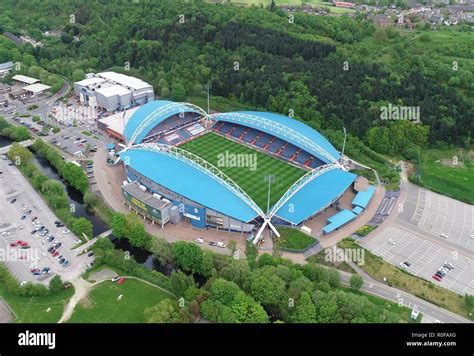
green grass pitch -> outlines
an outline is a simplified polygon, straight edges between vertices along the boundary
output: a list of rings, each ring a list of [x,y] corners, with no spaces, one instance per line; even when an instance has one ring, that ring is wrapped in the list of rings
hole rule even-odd
[[[268,183],[265,179],[266,175],[275,175],[275,181],[271,184],[270,207],[274,205],[285,192],[302,176],[307,172],[302,169],[298,168],[273,157],[262,153],[258,151],[225,138],[215,133],[209,133],[182,145],[179,147],[188,151],[202,158],[217,167],[237,184],[242,190],[246,192],[259,207],[266,213],[267,210]],[[219,160],[226,152],[230,154],[246,154],[255,157],[256,169],[252,170],[252,165],[236,167],[231,164],[225,165],[221,165]]]

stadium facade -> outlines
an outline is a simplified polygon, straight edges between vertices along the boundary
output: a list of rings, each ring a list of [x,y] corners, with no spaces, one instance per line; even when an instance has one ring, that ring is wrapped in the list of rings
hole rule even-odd
[[[168,222],[177,223],[182,219],[189,220],[195,228],[215,228],[244,233],[256,232],[258,238],[265,227],[269,226],[278,235],[274,224],[299,225],[335,203],[353,183],[357,176],[349,172],[341,163],[341,155],[324,136],[304,123],[283,115],[266,112],[249,111],[209,114],[195,105],[164,100],[157,100],[144,105],[134,112],[126,124],[123,133],[127,146],[119,153],[126,170],[127,180],[121,189],[130,206],[152,220],[162,225]],[[235,182],[232,175],[187,149],[189,142],[198,142],[201,137],[210,134],[218,135],[241,145],[279,160],[302,170],[301,176],[267,209],[256,203],[251,189],[245,190]]]

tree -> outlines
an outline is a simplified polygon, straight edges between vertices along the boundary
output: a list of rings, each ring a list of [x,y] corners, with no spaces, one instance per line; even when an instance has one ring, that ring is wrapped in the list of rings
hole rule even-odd
[[[202,262],[202,251],[196,244],[183,241],[179,241],[172,244],[172,252],[175,259],[179,267],[186,271],[191,271],[195,272],[200,270]]]
[[[49,285],[49,290],[51,293],[55,293],[63,290],[64,289],[64,285],[59,275],[56,275],[50,280]]]
[[[171,244],[168,243],[165,239],[161,238],[156,238],[153,242],[151,249],[151,250],[161,264],[172,264],[174,261],[174,257],[171,248]]]
[[[299,300],[297,301],[294,312],[291,316],[291,321],[295,323],[316,323],[316,309],[314,305],[308,292],[302,292]]]
[[[341,279],[339,271],[333,268],[329,268],[327,271],[327,280],[330,286],[334,288],[338,288],[340,285],[340,279]]]
[[[201,274],[207,278],[211,277],[214,271],[213,254],[212,252],[208,251],[203,251],[202,254],[202,260],[201,267],[199,271]]]
[[[126,237],[125,236],[125,235],[127,231],[127,220],[126,216],[120,213],[114,213],[112,217],[112,234],[118,238]]]
[[[184,87],[184,86],[179,83],[177,83],[172,86],[171,95],[171,99],[175,101],[181,101],[185,100],[186,96],[186,91]]]
[[[252,298],[246,294],[233,282],[228,281],[219,278],[214,281],[210,288],[210,297],[201,304],[201,311],[204,317],[209,320],[222,323],[233,323],[237,322],[248,323],[264,323],[268,322],[268,316],[263,308]]]
[[[92,223],[84,217],[79,217],[81,218],[76,218],[73,222],[71,226],[71,231],[78,236],[81,237],[85,234],[89,239],[93,238],[93,234]]]
[[[276,268],[273,266],[264,266],[266,267],[259,268],[253,271],[250,281],[250,294],[259,302],[265,305],[271,305],[276,306],[282,302],[285,291],[285,283],[276,273]]]
[[[10,148],[7,155],[11,159],[14,164],[20,166],[24,166],[32,160],[33,156],[31,152],[26,148],[23,147],[17,143],[13,143]]]
[[[187,289],[193,286],[195,286],[195,283],[193,277],[187,275],[181,271],[172,271],[170,278],[170,283],[171,289],[176,296],[180,297],[184,296]]]
[[[147,308],[144,311],[145,319],[147,323],[176,323],[180,319],[180,315],[176,306],[176,303],[169,299],[164,299],[153,307]]]
[[[221,277],[227,280],[235,282],[239,287],[244,288],[244,284],[250,279],[251,273],[249,266],[245,260],[234,260],[227,266],[222,268],[219,273]]]
[[[354,289],[358,290],[362,287],[364,282],[363,278],[359,275],[357,274],[353,274],[350,278],[350,286]]]

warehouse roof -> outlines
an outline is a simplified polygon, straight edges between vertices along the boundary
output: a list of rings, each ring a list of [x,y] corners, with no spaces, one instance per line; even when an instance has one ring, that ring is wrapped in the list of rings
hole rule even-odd
[[[128,87],[134,90],[147,89],[152,89],[151,85],[145,82],[140,79],[119,73],[111,72],[101,72],[96,75],[100,77],[108,80]]]
[[[0,66],[0,70],[8,70],[14,67],[14,63],[10,61],[10,62],[1,63]]]
[[[37,84],[34,84],[23,87],[24,90],[31,92],[35,94],[41,93],[50,89],[51,89],[51,86],[39,83],[35,83]]]
[[[105,82],[105,79],[96,77],[90,77],[77,82],[75,83],[82,86],[97,85]]]
[[[115,85],[107,86],[97,89],[96,92],[106,97],[110,97],[118,95],[123,96],[121,95],[126,95],[132,93],[128,89],[120,85]]]
[[[12,77],[13,80],[28,84],[32,84],[40,82],[40,80],[26,76],[22,75],[16,75]]]

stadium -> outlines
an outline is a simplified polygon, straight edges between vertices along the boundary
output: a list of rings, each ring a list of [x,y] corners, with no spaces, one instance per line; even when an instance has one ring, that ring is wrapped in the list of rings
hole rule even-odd
[[[283,115],[266,112],[247,111],[209,114],[195,105],[164,100],[157,100],[146,104],[134,112],[125,124],[123,135],[126,147],[120,152],[120,159],[124,165],[127,177],[122,186],[123,196],[131,207],[153,221],[163,226],[169,222],[176,224],[185,219],[198,229],[213,228],[255,235],[254,242],[258,241],[267,225],[279,237],[275,225],[299,226],[334,204],[355,182],[357,175],[348,171],[342,163],[341,155],[324,136],[304,123]],[[353,219],[365,209],[375,189],[370,185],[366,191],[357,192],[352,205],[353,209],[341,209],[328,220],[323,232],[330,233]]]

